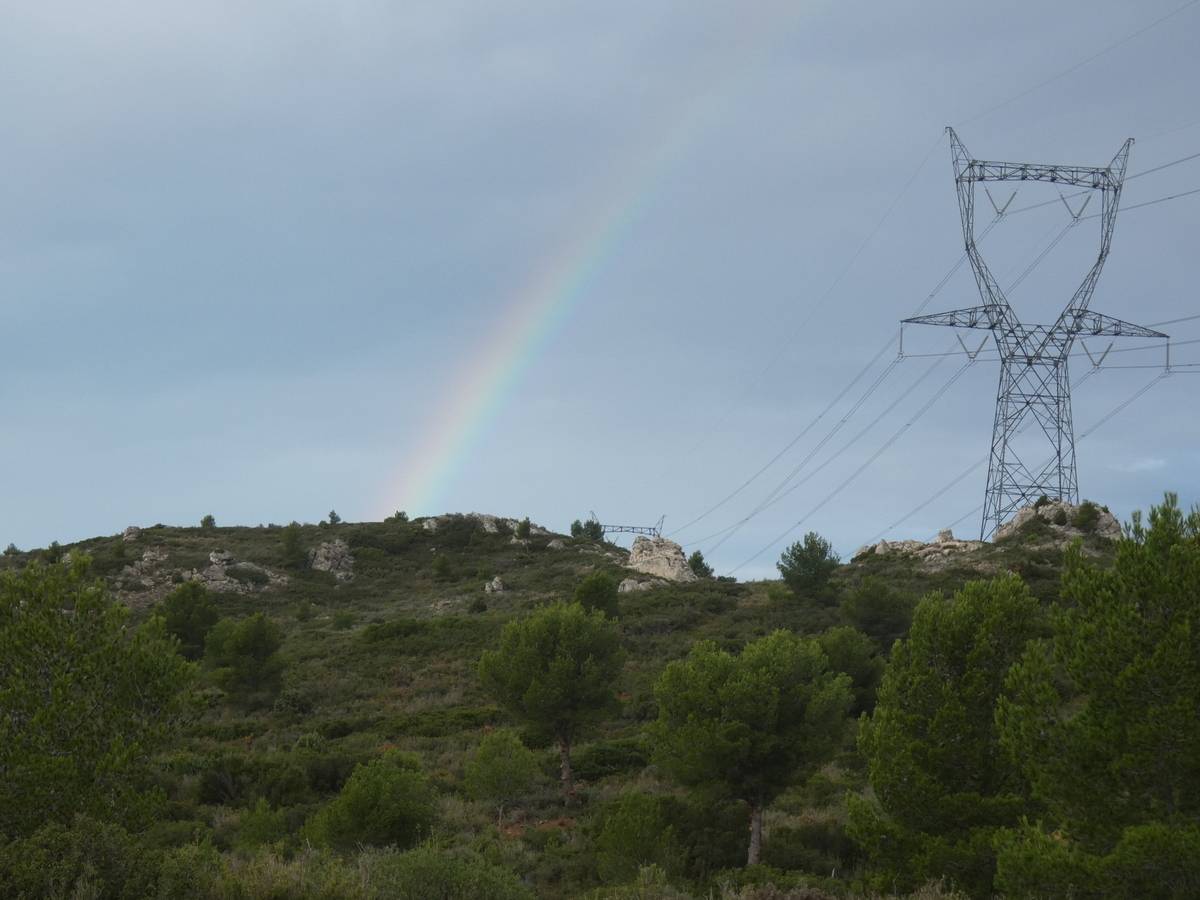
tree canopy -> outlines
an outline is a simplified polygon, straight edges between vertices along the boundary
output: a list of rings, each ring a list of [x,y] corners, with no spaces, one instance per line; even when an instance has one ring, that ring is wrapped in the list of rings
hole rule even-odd
[[[852,699],[849,676],[832,672],[818,642],[780,630],[746,645],[739,655],[730,654],[709,640],[695,644],[686,658],[668,664],[654,688],[660,715],[650,729],[655,761],[684,784],[708,787],[749,803],[752,815],[749,863],[756,863],[761,846],[761,812],[798,774],[810,772],[823,763],[836,745]]]
[[[1184,516],[1172,494],[1150,512],[1148,529],[1136,515],[1128,538],[1120,543],[1112,568],[1097,567],[1076,548],[1067,554],[1062,583],[1062,602],[1052,613],[1050,638],[1032,644],[1011,673],[997,713],[1003,744],[1029,779],[1046,816],[1042,824],[1021,827],[1004,843],[999,859],[1002,887],[1014,893],[1037,891],[1061,895],[1169,897],[1200,894],[1200,689],[1200,510]]]
[[[1040,630],[1042,618],[1038,603],[1020,577],[1009,575],[985,582],[971,582],[949,599],[934,594],[923,599],[917,607],[909,637],[895,645],[871,718],[863,720],[858,741],[877,803],[858,798],[851,806],[851,829],[873,857],[884,884],[914,887],[927,879],[947,876],[974,895],[989,896],[994,868],[991,840],[997,827],[1014,824],[1028,808],[1023,778],[1001,748],[993,713],[1008,670]]]
[[[785,583],[797,594],[810,594],[819,592],[828,584],[830,577],[841,561],[830,543],[815,532],[808,532],[802,542],[793,543],[783,552],[777,567]]]
[[[115,602],[101,582],[87,574],[88,558],[78,555],[70,564],[32,564],[18,572],[0,572],[0,833],[22,837],[46,821],[67,823],[79,812],[121,822],[137,817],[145,808],[146,768],[150,755],[166,741],[187,711],[185,692],[193,669],[177,652],[177,644],[157,617],[136,628],[129,626],[127,608]]]
[[[542,608],[523,619],[511,621],[502,629],[498,649],[483,652],[479,665],[480,680],[512,713],[556,741],[560,751],[562,787],[569,803],[574,791],[570,757],[571,747],[582,728],[603,717],[615,704],[614,684],[622,663],[617,627],[598,610],[586,611],[577,603],[557,603]]]

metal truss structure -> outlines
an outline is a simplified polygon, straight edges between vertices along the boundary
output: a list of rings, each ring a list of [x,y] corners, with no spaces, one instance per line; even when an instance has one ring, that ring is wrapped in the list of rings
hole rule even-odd
[[[952,128],[948,128],[965,248],[984,305],[907,319],[902,324],[922,324],[990,330],[1000,356],[1001,366],[981,532],[985,540],[1016,510],[1044,496],[1078,504],[1078,487],[1068,368],[1069,354],[1077,337],[1092,336],[1167,338],[1166,334],[1089,310],[1089,305],[1110,247],[1132,140],[1127,140],[1107,167],[1093,167],[995,162],[972,159]],[[1021,323],[978,250],[975,238],[975,184],[993,181],[1037,181],[1101,192],[1100,252],[1077,290],[1052,326]],[[1014,437],[1029,424],[1035,425],[1036,446],[1050,451],[1049,462],[1039,463],[1043,453],[1022,447],[1023,457],[1017,453]],[[1066,206],[1077,222],[1088,201],[1077,212]]]
[[[599,524],[603,535],[619,533],[625,533],[648,536],[656,538],[661,537],[663,524],[665,520],[665,515],[661,517],[654,526],[605,525],[599,523],[596,515],[593,511],[590,518]]]

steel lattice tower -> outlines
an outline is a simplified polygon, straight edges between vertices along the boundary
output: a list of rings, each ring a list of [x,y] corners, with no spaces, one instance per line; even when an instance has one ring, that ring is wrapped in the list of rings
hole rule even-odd
[[[1127,140],[1107,167],[992,162],[972,159],[953,130],[948,128],[965,248],[984,305],[903,320],[908,323],[991,330],[1000,358],[1001,366],[981,532],[985,540],[1016,510],[1043,496],[1078,504],[1078,488],[1068,366],[1069,353],[1078,336],[1105,336],[1168,337],[1163,333],[1088,310],[1110,246],[1132,139]],[[975,185],[991,181],[1037,181],[1101,192],[1099,255],[1065,308],[1052,326],[1021,324],[976,246],[974,222]],[[1049,461],[1041,462],[1042,452],[1031,458],[1027,446],[1019,456],[1013,438],[1028,425],[1033,426],[1034,445],[1049,453]],[[1083,209],[1071,215],[1078,221]]]

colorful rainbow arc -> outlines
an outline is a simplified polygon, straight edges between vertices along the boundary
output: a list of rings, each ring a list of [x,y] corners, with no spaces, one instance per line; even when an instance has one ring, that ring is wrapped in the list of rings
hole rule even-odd
[[[482,352],[470,355],[471,363],[454,381],[447,399],[438,404],[438,413],[428,425],[416,449],[407,456],[384,496],[383,515],[402,508],[415,515],[434,513],[452,481],[477,448],[529,369],[585,294],[595,273],[612,257],[658,189],[664,174],[693,142],[703,125],[728,103],[768,45],[786,31],[776,13],[742,18],[740,34],[726,44],[730,51],[720,65],[710,66],[710,89],[693,91],[690,99],[633,154],[600,196],[600,202],[582,217],[573,235],[539,268],[505,310],[495,331],[489,334]],[[794,16],[796,6],[783,5],[782,9]]]

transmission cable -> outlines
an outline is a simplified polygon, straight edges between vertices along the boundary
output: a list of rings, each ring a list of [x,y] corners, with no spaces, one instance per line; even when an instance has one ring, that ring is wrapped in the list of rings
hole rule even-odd
[[[730,576],[755,560],[788,536],[838,495],[856,479],[885,452],[899,440],[944,394],[967,370],[975,364],[975,360],[970,360],[962,365],[947,382],[910,418],[885,441],[883,445],[856,469],[831,492],[806,514],[757,552],[729,571]]]
[[[1153,379],[1124,401],[1119,404],[1098,420],[1088,429],[1076,437],[1077,442],[1084,440],[1159,383],[1171,375],[1171,371],[1165,371]],[[980,504],[951,523],[948,527],[951,529],[982,510],[984,505]],[[1048,465],[1052,458],[1048,457],[1043,466]]]
[[[671,537],[676,536],[722,507],[748,487],[770,468],[812,430],[846,395],[871,369],[893,344],[890,337],[871,359],[831,401],[794,437],[776,454],[729,494],[697,516],[673,531]],[[919,315],[945,287],[968,259],[965,251],[918,306],[913,315]],[[997,214],[976,239],[980,244],[1003,218],[1003,214]],[[854,409],[858,409],[878,385],[876,383],[856,404]],[[895,367],[892,363],[885,372]]]
[[[1104,55],[1168,20],[1194,5],[1200,0],[1190,0],[1168,13],[1134,31],[1078,62],[1050,77],[988,108],[964,121],[964,125],[974,122],[1010,104],[1019,100],[1089,64]]]

